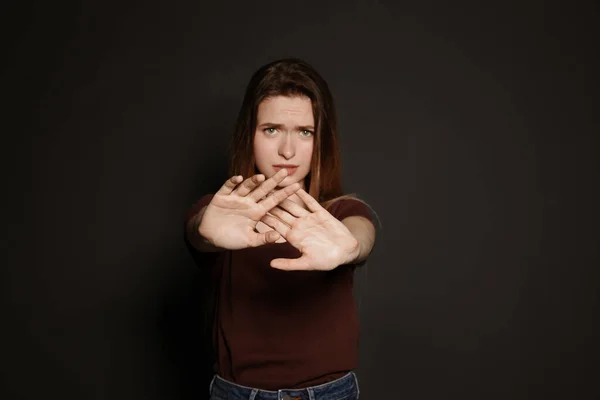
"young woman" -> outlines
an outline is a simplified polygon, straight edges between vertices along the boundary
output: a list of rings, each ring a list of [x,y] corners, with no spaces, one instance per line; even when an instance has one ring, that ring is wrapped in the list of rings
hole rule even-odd
[[[211,399],[358,399],[358,383],[353,370],[357,367],[359,328],[358,316],[352,293],[354,268],[365,261],[374,245],[375,230],[368,207],[362,201],[342,193],[339,147],[333,98],[325,81],[312,67],[300,60],[286,58],[261,67],[251,78],[240,110],[231,148],[230,179],[214,194],[205,195],[188,213],[186,224],[187,240],[199,251],[213,254],[215,285],[214,343],[217,351],[216,374],[210,386]]]

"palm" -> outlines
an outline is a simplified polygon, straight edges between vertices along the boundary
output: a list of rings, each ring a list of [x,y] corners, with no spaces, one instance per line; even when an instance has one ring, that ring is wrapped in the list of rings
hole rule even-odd
[[[347,228],[339,221],[332,216],[328,212],[323,210],[298,219],[287,234],[286,239],[303,254],[302,256],[311,269],[320,270],[329,270],[335,268],[345,256],[342,252],[344,248],[343,244],[348,241],[350,234]]]
[[[256,235],[254,231],[254,227],[266,211],[262,206],[244,197],[221,195],[215,195],[212,201],[207,207],[202,219],[203,230],[206,236],[210,237],[212,242],[218,247],[234,250],[245,248],[251,245]]]
[[[263,183],[264,175],[256,175],[240,184],[238,177],[231,177],[213,197],[210,203],[205,210],[198,230],[200,234],[214,246],[230,250],[236,250],[250,247],[254,247],[273,242],[281,237],[275,232],[264,232],[260,233],[255,230],[257,224],[267,211],[275,206],[299,189],[300,185],[296,183],[276,191],[270,196],[266,197],[287,175],[287,171],[283,169]]]
[[[296,259],[276,259],[271,262],[272,267],[289,270],[330,270],[351,260],[358,253],[358,243],[347,227],[316,202],[312,197],[302,190],[297,193],[308,207],[308,211],[289,200],[282,201],[280,207],[276,207],[263,217],[262,221],[280,233],[287,241],[301,252],[301,257]]]

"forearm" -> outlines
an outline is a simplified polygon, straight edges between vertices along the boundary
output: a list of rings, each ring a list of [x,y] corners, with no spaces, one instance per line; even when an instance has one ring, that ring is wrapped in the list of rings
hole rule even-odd
[[[366,260],[374,247],[375,239],[375,231],[374,227],[370,221],[363,217],[349,217],[341,221],[348,229],[357,242],[357,249],[349,254],[349,259],[348,264],[358,264]]]
[[[193,247],[202,252],[218,252],[226,250],[213,245],[199,233],[199,228],[202,221],[202,217],[206,209],[206,205],[195,215],[191,218],[189,220],[187,224],[186,232],[188,240]]]

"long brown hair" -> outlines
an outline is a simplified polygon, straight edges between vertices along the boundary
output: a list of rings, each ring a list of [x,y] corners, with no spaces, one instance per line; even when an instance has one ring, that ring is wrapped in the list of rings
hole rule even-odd
[[[292,58],[274,61],[258,69],[250,79],[238,116],[230,148],[230,176],[241,175],[246,178],[256,174],[253,144],[259,104],[267,98],[277,96],[306,96],[311,100],[315,122],[315,134],[312,159],[310,171],[305,180],[305,185],[308,189],[309,194],[323,204],[338,198],[343,195],[341,180],[341,161],[335,109],[332,95],[326,82],[313,67],[301,60]]]

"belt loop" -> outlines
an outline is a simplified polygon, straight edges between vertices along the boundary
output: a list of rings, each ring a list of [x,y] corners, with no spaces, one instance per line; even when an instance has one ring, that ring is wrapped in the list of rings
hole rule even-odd
[[[357,376],[355,372],[353,371],[351,371],[352,375],[353,375],[357,391],[357,398],[359,398],[360,392],[360,387],[359,385]]]
[[[216,373],[211,380],[209,387],[209,395],[213,394],[212,393],[212,390],[214,382],[216,378]]]
[[[308,389],[307,387],[308,397],[309,395],[309,400],[315,400],[315,397],[313,389],[310,386]]]
[[[253,389],[250,395],[249,400],[254,400],[258,393],[258,389]]]

